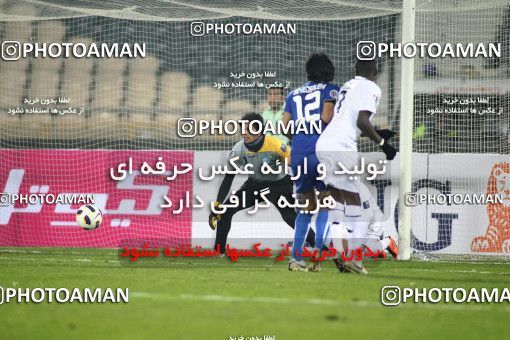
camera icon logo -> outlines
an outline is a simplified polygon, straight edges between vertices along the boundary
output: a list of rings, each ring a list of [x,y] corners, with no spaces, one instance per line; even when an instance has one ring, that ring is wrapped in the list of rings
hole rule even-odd
[[[416,207],[418,204],[418,197],[417,193],[405,193],[404,198],[404,204],[409,207]]]
[[[191,26],[191,35],[194,36],[203,36],[205,33],[205,26],[204,22],[192,22],[190,28]]]
[[[10,199],[10,194],[8,193],[1,193],[0,196],[0,207],[5,206],[9,206],[11,204]]]
[[[180,118],[178,121],[177,133],[179,137],[186,138],[191,138],[196,136],[197,134],[197,123],[195,119],[193,118]]]
[[[400,287],[396,286],[384,286],[381,290],[381,303],[386,306],[396,306],[400,304],[401,302],[401,291]]]
[[[16,41],[4,41],[2,44],[1,51],[1,55],[3,60],[10,61],[15,61],[20,59],[21,57],[21,46],[20,42]]]
[[[357,44],[357,58],[360,60],[372,60],[376,58],[377,51],[375,42],[371,41],[359,41]]]

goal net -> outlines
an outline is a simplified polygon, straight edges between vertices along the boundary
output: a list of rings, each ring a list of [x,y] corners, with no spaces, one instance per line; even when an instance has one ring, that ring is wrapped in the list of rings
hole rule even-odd
[[[74,214],[80,203],[29,204],[17,201],[0,206],[0,246],[51,246],[116,247],[130,241],[141,245],[145,242],[211,246],[215,233],[208,228],[209,202],[214,201],[222,178],[206,181],[198,178],[198,169],[224,164],[226,155],[241,136],[204,130],[192,137],[199,125],[192,126],[189,119],[199,121],[238,120],[248,111],[278,117],[286,94],[306,81],[304,62],[309,54],[322,50],[335,62],[335,82],[341,84],[352,78],[358,42],[398,43],[402,34],[402,1],[307,1],[303,0],[271,1],[115,1],[4,1],[0,1],[2,56],[0,76],[0,188],[11,198],[25,194],[92,194],[104,214],[103,225],[92,232],[77,227]],[[509,154],[508,78],[509,71],[510,8],[507,1],[432,1],[416,4],[416,42],[440,43],[500,43],[502,56],[494,58],[415,58],[414,95],[413,149],[413,191],[422,196],[500,193],[506,200],[495,204],[442,204],[429,199],[412,208],[411,245],[415,251],[451,254],[505,253],[510,245],[510,211],[508,194]],[[266,240],[272,247],[292,239],[293,232],[272,207],[252,216],[242,212],[234,218],[229,239]],[[400,116],[410,113],[400,111],[401,86],[400,59],[387,56],[378,59],[378,84],[383,91],[380,106],[373,124],[398,131]],[[388,233],[394,233],[398,220],[398,166],[392,166],[392,172],[367,184],[387,220]],[[161,206],[163,195],[175,203],[191,194],[192,201],[198,194],[207,205],[201,208],[186,207],[180,214]],[[154,167],[160,156],[167,170],[157,174],[140,173],[144,161]],[[132,170],[122,181],[112,178],[119,164],[131,165]],[[369,157],[380,150],[370,142],[362,141],[359,148]],[[194,171],[167,179],[185,163],[193,165]],[[243,179],[236,178],[233,188],[239,187]]]
[[[433,1],[417,5],[415,32],[417,42],[427,42],[461,44],[493,43],[501,45],[501,57],[455,58],[415,58],[413,150],[418,158],[413,158],[413,189],[419,196],[427,198],[428,202],[412,209],[412,247],[419,251],[458,254],[508,254],[510,210],[508,173],[510,169],[509,144],[509,42],[510,7],[508,2],[483,2],[467,1],[439,2]],[[477,197],[487,198],[486,204],[476,202]],[[492,203],[491,198],[496,195],[502,200]],[[445,194],[446,204],[442,199]]]

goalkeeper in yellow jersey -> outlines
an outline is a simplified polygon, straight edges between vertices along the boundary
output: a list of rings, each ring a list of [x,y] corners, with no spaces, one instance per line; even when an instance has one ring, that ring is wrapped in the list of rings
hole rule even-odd
[[[252,164],[254,173],[250,175],[244,184],[233,195],[237,196],[241,203],[241,197],[245,195],[245,206],[227,207],[223,214],[211,213],[209,217],[209,226],[216,231],[215,248],[219,245],[221,254],[225,253],[228,234],[231,228],[232,218],[237,212],[254,206],[256,198],[255,193],[267,188],[269,192],[265,197],[275,205],[283,219],[293,229],[297,212],[291,207],[280,208],[277,204],[279,197],[284,196],[288,202],[294,202],[293,193],[293,184],[289,176],[282,172],[275,174],[262,174],[260,170],[262,165],[266,163],[274,169],[278,160],[282,163],[291,156],[289,147],[279,139],[273,136],[261,134],[255,135],[246,130],[242,132],[243,139],[234,146],[229,155],[229,160],[237,156],[236,165],[242,168],[247,164]],[[225,202],[235,176],[234,174],[227,174],[221,183],[215,204],[219,205]],[[248,113],[241,118],[245,121],[249,121],[248,125],[255,121],[260,121],[260,126],[264,126],[262,115],[255,113]],[[310,246],[314,246],[315,233],[310,229],[307,239]]]

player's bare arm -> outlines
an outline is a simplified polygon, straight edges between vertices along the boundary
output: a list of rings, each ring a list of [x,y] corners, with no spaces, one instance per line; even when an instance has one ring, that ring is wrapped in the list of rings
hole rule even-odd
[[[325,101],[324,104],[323,110],[321,114],[321,118],[324,123],[327,124],[330,122],[333,117],[334,111],[334,107],[335,103],[332,101]]]
[[[377,132],[371,123],[369,119],[372,114],[372,112],[366,111],[360,111],[358,117],[357,122],[357,126],[362,132],[363,136],[365,136],[369,138],[377,144],[380,144],[383,139]]]

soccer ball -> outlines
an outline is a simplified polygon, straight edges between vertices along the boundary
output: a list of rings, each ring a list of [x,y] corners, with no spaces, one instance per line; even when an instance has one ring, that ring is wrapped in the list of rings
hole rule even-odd
[[[102,219],[102,213],[100,209],[95,206],[90,204],[87,204],[82,206],[77,210],[76,215],[76,220],[79,226],[83,228],[88,230],[92,230],[96,229],[101,225]]]

